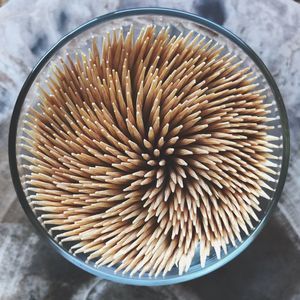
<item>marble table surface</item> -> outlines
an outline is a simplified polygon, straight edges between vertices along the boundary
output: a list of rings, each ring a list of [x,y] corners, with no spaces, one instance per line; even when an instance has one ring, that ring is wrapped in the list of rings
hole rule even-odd
[[[208,1],[202,0],[101,0],[73,1],[51,0],[9,0],[0,10],[0,201],[0,299],[8,300],[73,299],[192,299],[226,299],[293,300],[300,299],[300,125],[300,4],[292,0],[212,0]],[[177,8],[192,12],[211,19],[233,31],[252,47],[263,60],[276,80],[281,91],[288,113],[291,137],[291,160],[286,184],[278,206],[269,223],[251,246],[235,260],[217,271],[197,280],[174,286],[150,288],[125,286],[109,282],[92,276],[74,267],[56,253],[38,236],[19,205],[10,177],[7,150],[8,127],[12,111],[18,92],[33,66],[48,48],[66,33],[93,17],[118,9],[138,6],[156,6]]]

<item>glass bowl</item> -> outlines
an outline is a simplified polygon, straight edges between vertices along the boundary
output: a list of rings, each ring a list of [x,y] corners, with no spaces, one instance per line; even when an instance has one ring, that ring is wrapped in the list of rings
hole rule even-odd
[[[53,47],[47,53],[38,63],[28,77],[22,88],[16,103],[12,117],[9,136],[9,156],[11,173],[16,191],[21,204],[28,217],[42,235],[46,238],[56,251],[72,263],[86,271],[103,278],[122,283],[138,285],[162,285],[178,283],[200,277],[219,268],[240,254],[254,239],[265,225],[277,203],[283,187],[287,172],[289,157],[289,137],[287,117],[283,102],[277,86],[269,72],[263,63],[258,57],[242,40],[226,29],[210,21],[195,15],[175,10],[158,8],[142,8],[140,9],[132,9],[115,12],[96,18],[86,23],[65,36]],[[112,29],[122,26],[125,34],[131,24],[138,29],[147,24],[154,24],[159,27],[169,25],[171,34],[177,35],[181,32],[185,34],[192,30],[207,36],[217,42],[226,45],[225,50],[230,50],[245,62],[256,74],[260,75],[258,80],[266,89],[266,103],[274,103],[271,115],[276,120],[272,121],[274,127],[271,134],[279,137],[278,147],[274,153],[278,157],[275,182],[271,183],[272,190],[266,191],[272,200],[261,199],[261,210],[258,214],[259,221],[256,225],[255,229],[251,231],[249,236],[242,236],[243,242],[237,242],[237,247],[228,246],[228,253],[219,259],[213,253],[208,257],[205,267],[200,267],[199,254],[195,256],[187,273],[179,276],[177,268],[173,268],[165,277],[161,276],[150,278],[144,275],[140,278],[136,275],[132,277],[125,275],[114,273],[114,267],[104,267],[96,268],[92,262],[85,262],[86,257],[82,255],[75,256],[68,251],[72,244],[66,244],[62,246],[49,234],[47,230],[38,220],[39,215],[32,210],[28,198],[29,194],[26,190],[26,184],[24,178],[28,171],[22,167],[22,154],[24,150],[20,147],[20,138],[24,133],[24,117],[29,108],[36,105],[36,84],[46,78],[53,62],[57,62],[66,51],[75,52],[77,48],[86,49],[93,36],[101,36]]]

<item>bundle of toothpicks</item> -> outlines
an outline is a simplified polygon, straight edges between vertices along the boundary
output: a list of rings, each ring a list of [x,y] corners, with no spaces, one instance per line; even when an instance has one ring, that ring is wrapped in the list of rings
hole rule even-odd
[[[25,179],[28,201],[39,217],[40,221],[62,246],[71,243],[70,251],[75,255],[81,254],[98,267],[105,265],[123,273],[153,276],[163,275],[177,267],[179,274],[188,271],[193,258],[198,256],[202,267],[213,250],[218,258],[226,255],[228,246],[236,246],[257,224],[261,198],[269,199],[270,182],[274,181],[278,158],[273,152],[277,138],[268,132],[273,129],[271,113],[273,103],[267,103],[265,89],[258,84],[258,78],[252,69],[222,45],[205,36],[191,32],[186,35],[171,36],[168,29],[149,25],[134,33],[133,27],[126,34],[120,29],[113,30],[104,37],[92,39],[89,50],[66,54],[53,66],[51,75],[39,87],[39,95],[36,106],[29,109],[24,124],[22,143],[22,163],[28,171]]]

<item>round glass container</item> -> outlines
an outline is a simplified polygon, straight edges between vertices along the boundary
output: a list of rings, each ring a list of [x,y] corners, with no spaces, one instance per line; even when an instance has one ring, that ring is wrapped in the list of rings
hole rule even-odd
[[[28,77],[21,90],[15,106],[11,121],[9,140],[9,156],[11,173],[16,191],[21,204],[29,219],[59,254],[80,268],[97,276],[117,282],[138,285],[162,285],[178,283],[200,277],[219,268],[240,254],[254,239],[265,225],[277,203],[283,187],[287,172],[289,157],[289,137],[287,116],[281,96],[275,82],[266,67],[256,54],[240,39],[228,30],[210,21],[189,13],[169,9],[155,8],[142,8],[140,9],[132,9],[115,12],[96,18],[84,24],[62,38],[56,45],[52,47],[38,63]],[[142,27],[148,24],[154,24],[159,27],[170,26],[170,34],[177,35],[182,32],[184,35],[191,31],[202,34],[219,43],[225,45],[224,51],[230,51],[235,54],[258,75],[258,81],[265,89],[266,103],[274,103],[270,116],[274,118],[272,122],[274,129],[269,133],[279,138],[277,143],[278,147],[273,153],[277,158],[278,166],[276,170],[275,181],[270,184],[273,190],[266,190],[271,200],[260,199],[262,211],[257,213],[260,220],[256,225],[255,229],[251,231],[249,236],[242,236],[243,242],[237,242],[237,248],[228,245],[228,254],[218,259],[212,251],[206,262],[205,268],[200,266],[199,257],[199,251],[197,251],[188,272],[179,276],[177,268],[173,268],[165,277],[149,278],[146,274],[139,278],[138,274],[132,277],[128,274],[114,273],[114,267],[103,266],[96,269],[93,262],[85,262],[86,256],[82,255],[75,256],[68,252],[71,243],[61,246],[48,232],[49,228],[45,228],[38,220],[39,215],[31,208],[24,178],[28,171],[22,165],[22,154],[24,150],[20,147],[20,138],[24,133],[24,118],[29,108],[36,106],[36,83],[43,84],[44,80],[50,73],[51,64],[58,62],[60,57],[66,52],[73,53],[78,49],[87,50],[93,37],[100,37],[113,29],[122,27],[125,34],[133,23],[136,32]]]

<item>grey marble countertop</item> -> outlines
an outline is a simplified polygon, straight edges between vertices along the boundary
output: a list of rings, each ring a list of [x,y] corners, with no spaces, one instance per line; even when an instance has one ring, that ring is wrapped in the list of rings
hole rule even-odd
[[[63,1],[59,0],[11,0],[0,9],[0,200],[0,299],[8,300],[73,299],[189,299],[224,299],[295,300],[300,298],[300,149],[300,5],[292,0],[228,0],[224,1],[184,0],[114,0]],[[156,288],[123,286],[96,278],[74,267],[51,249],[44,240],[40,239],[26,217],[19,204],[10,178],[7,149],[8,128],[11,114],[18,92],[33,66],[48,48],[66,33],[93,17],[118,9],[137,6],[154,6],[171,7],[193,12],[222,24],[239,36],[255,50],[265,63],[274,77],[281,91],[288,113],[291,137],[291,157],[289,171],[285,187],[278,206],[270,221],[254,243],[236,259],[221,269],[200,279],[174,286]]]

